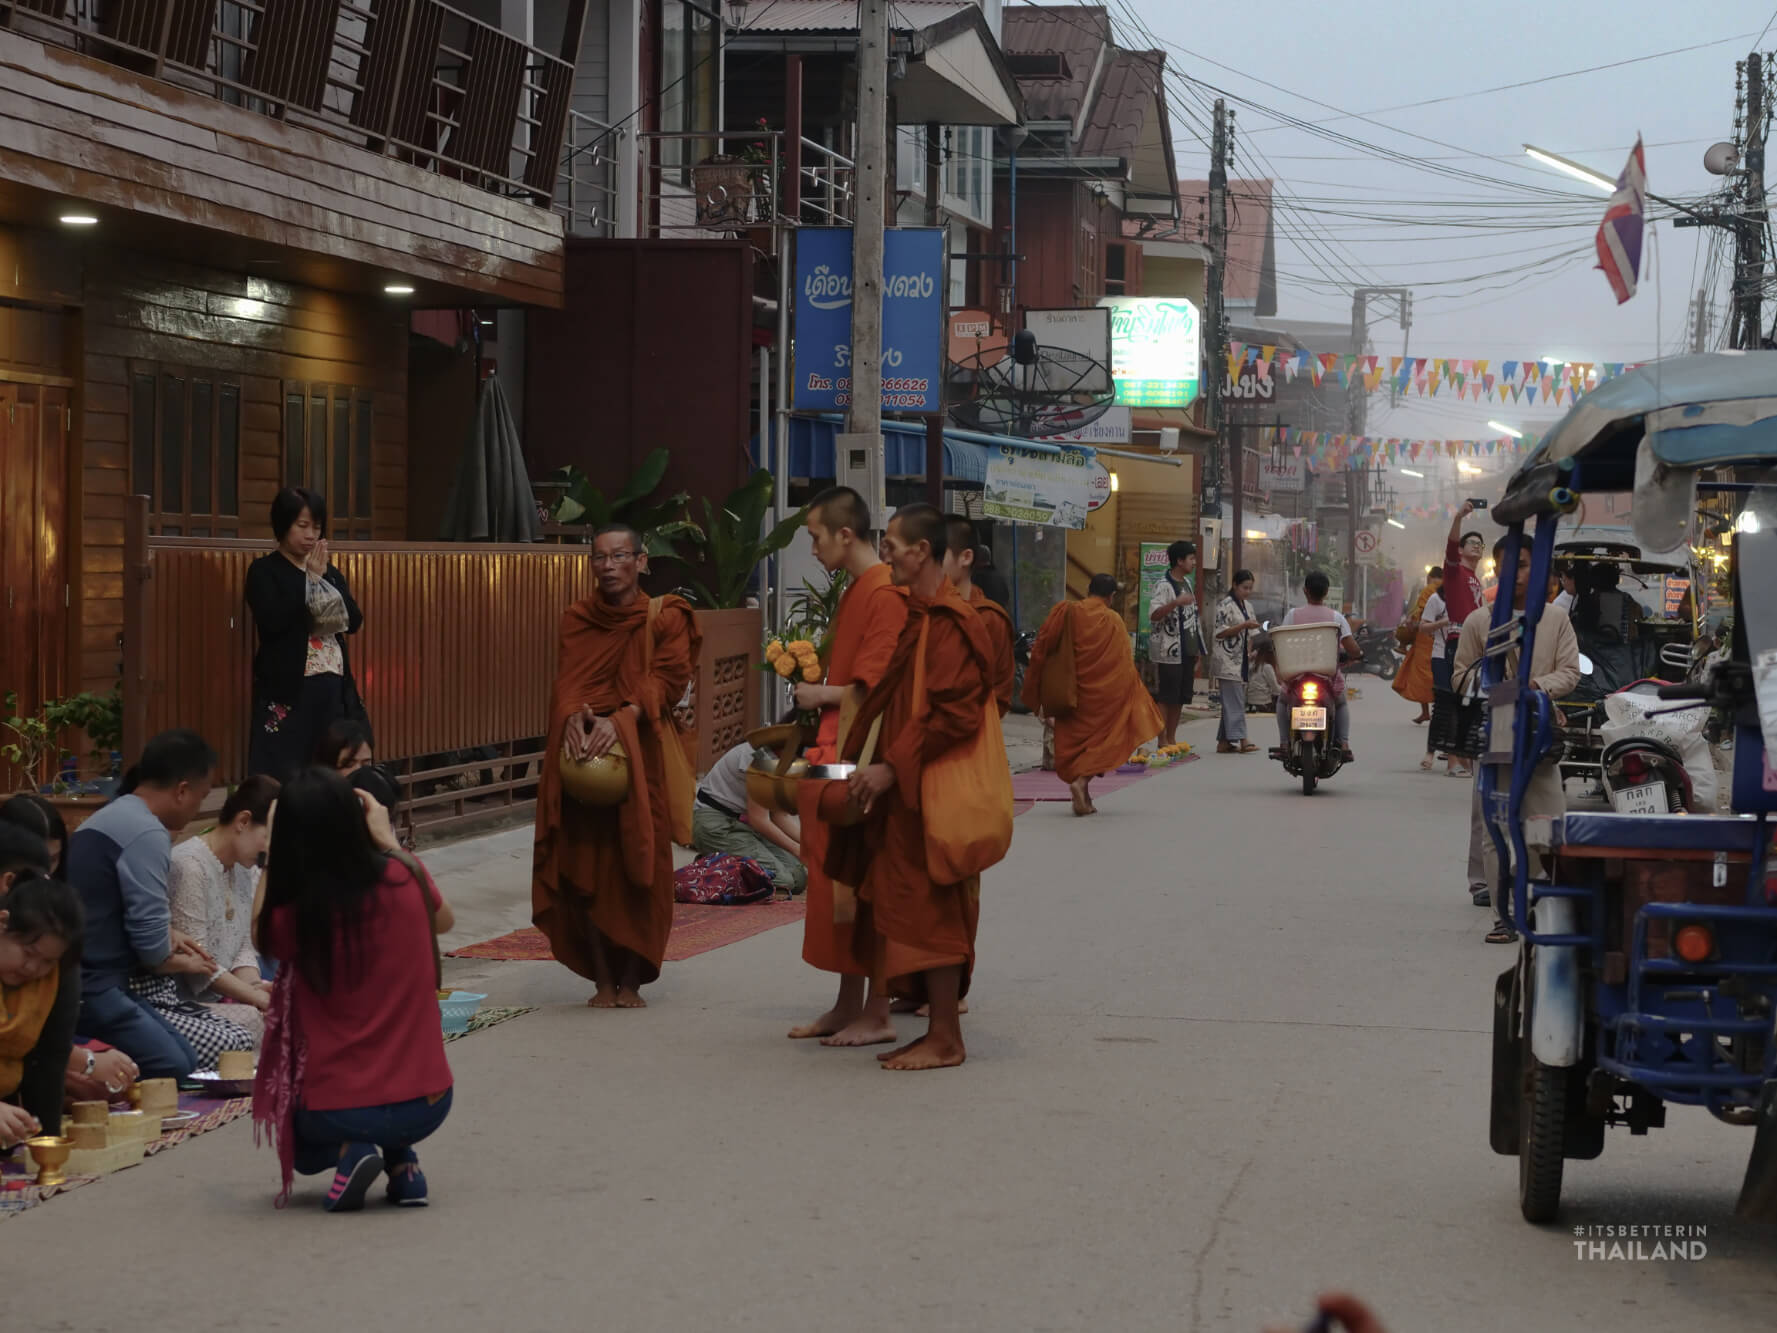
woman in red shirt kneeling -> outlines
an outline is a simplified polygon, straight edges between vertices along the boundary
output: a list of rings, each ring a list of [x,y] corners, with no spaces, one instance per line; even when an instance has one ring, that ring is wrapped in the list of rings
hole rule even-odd
[[[453,926],[453,914],[422,867],[400,851],[386,809],[332,772],[312,767],[292,777],[278,799],[255,934],[260,949],[281,961],[255,1087],[255,1117],[274,1133],[283,1173],[279,1207],[287,1200],[294,1173],[335,1172],[324,1206],[329,1212],[358,1210],[377,1176],[387,1170],[389,1201],[410,1206],[426,1204],[428,1190],[412,1146],[440,1127],[451,1107],[452,1078],[444,1050],[438,1002],[437,936]]]

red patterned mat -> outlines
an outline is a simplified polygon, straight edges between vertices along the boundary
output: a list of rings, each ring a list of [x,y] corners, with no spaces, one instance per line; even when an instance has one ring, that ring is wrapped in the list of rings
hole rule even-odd
[[[802,921],[805,914],[802,898],[740,907],[676,904],[672,929],[665,957],[667,961],[682,961],[778,927]],[[527,927],[496,939],[450,951],[447,955],[454,958],[545,961],[554,959],[547,940],[537,929]]]

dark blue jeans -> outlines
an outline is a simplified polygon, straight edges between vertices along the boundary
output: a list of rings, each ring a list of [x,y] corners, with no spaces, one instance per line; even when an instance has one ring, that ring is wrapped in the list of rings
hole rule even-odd
[[[77,1023],[77,1033],[88,1039],[101,1041],[118,1049],[135,1062],[144,1078],[186,1078],[198,1067],[198,1057],[192,1046],[155,1011],[145,1006],[118,986],[83,997]]]
[[[299,1108],[295,1117],[296,1146],[295,1167],[302,1174],[316,1174],[336,1168],[343,1145],[362,1142],[376,1146],[391,1165],[403,1160],[406,1149],[437,1131],[449,1114],[454,1090],[447,1090],[436,1103],[423,1097],[399,1103],[356,1108],[315,1111]]]

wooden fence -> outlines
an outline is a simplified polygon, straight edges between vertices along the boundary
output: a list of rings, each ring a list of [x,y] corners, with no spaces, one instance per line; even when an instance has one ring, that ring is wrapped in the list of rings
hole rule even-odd
[[[471,792],[409,793],[421,808],[449,804],[465,819],[496,812],[464,807],[475,796],[498,795],[509,805],[534,782],[535,746],[547,726],[562,612],[596,587],[585,546],[356,543],[334,545],[333,556],[365,614],[364,628],[349,641],[352,668],[376,732],[378,759],[395,765],[410,786],[463,773],[493,778]],[[136,496],[126,511],[124,671],[124,754],[133,759],[147,738],[170,727],[189,727],[202,733],[219,752],[219,781],[234,783],[246,775],[254,634],[244,592],[247,567],[268,549],[264,542],[147,536],[146,501]],[[758,721],[757,612],[699,613],[706,641],[690,709],[700,771]],[[447,767],[420,768],[414,760],[492,746],[500,757]]]

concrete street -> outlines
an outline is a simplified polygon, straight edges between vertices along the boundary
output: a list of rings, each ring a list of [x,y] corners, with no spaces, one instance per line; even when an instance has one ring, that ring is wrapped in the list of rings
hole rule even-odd
[[[1535,1230],[1518,1217],[1515,1161],[1493,1156],[1485,1142],[1491,985],[1511,951],[1481,943],[1489,914],[1469,906],[1463,876],[1468,794],[1465,784],[1417,771],[1424,733],[1388,687],[1366,677],[1355,710],[1358,763],[1309,800],[1264,756],[1204,758],[1102,799],[1100,816],[1081,822],[1059,803],[1020,816],[1011,856],[986,882],[967,1067],[923,1076],[880,1072],[871,1052],[827,1051],[782,1035],[831,999],[831,983],[800,963],[800,930],[781,929],[667,968],[646,1013],[588,1011],[588,984],[547,963],[448,963],[450,982],[540,1010],[451,1045],[457,1111],[423,1155],[435,1203],[423,1213],[373,1206],[360,1216],[323,1216],[314,1179],[278,1214],[275,1161],[240,1122],[3,1225],[7,1327],[100,1333],[236,1325],[271,1329],[618,1330],[1246,1330],[1306,1324],[1318,1289],[1344,1286],[1372,1301],[1392,1333],[1765,1328],[1777,1297],[1777,1239],[1730,1216],[1751,1136],[1683,1108],[1645,1139],[1614,1130],[1598,1162],[1570,1163],[1563,1226]],[[528,834],[521,830],[429,855],[463,925],[452,942],[488,938],[528,919]],[[1705,1224],[1709,1256],[1698,1263],[1584,1262],[1575,1257],[1573,1225]],[[1196,722],[1187,738],[1212,752],[1214,723]]]

